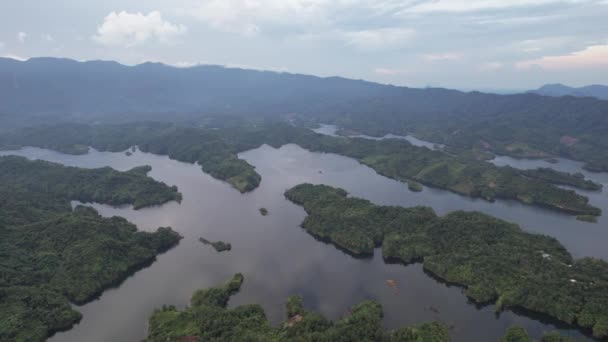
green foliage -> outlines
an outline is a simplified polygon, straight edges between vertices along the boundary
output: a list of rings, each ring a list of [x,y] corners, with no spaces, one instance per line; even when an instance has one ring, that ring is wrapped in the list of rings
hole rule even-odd
[[[93,201],[110,204],[138,203],[142,205],[159,204],[179,197],[176,190],[145,176],[150,167],[139,168],[123,173],[108,168],[93,170],[73,168],[40,161],[30,161],[20,157],[1,157],[0,162],[0,341],[42,341],[54,331],[69,329],[82,316],[70,306],[70,302],[83,303],[92,299],[103,291],[154,260],[155,256],[177,244],[181,237],[169,228],[159,228],[156,233],[138,232],[136,227],[121,217],[103,218],[92,208],[79,206],[72,210],[70,200]]]
[[[507,330],[507,331],[505,335],[501,338],[501,342],[533,342],[532,337],[531,339],[526,331],[526,330],[520,327],[512,327]]]
[[[415,192],[420,192],[423,190],[423,186],[419,183],[411,180],[407,182],[409,190]]]
[[[573,174],[566,173],[554,170],[550,168],[539,168],[535,170],[526,170],[520,171],[523,175],[532,178],[549,182],[553,184],[564,185],[570,186],[586,190],[599,191],[603,188],[603,185],[584,178],[584,175],[579,173]]]
[[[334,153],[354,158],[385,176],[404,182],[416,182],[432,187],[449,190],[467,196],[484,198],[488,200],[503,199],[516,200],[526,204],[545,207],[577,215],[601,216],[601,210],[589,204],[587,198],[571,190],[561,189],[553,184],[565,184],[588,189],[597,189],[599,185],[576,176],[549,170],[522,171],[507,167],[498,167],[490,163],[414,146],[403,140],[376,140],[324,136],[305,129],[282,124],[243,125],[219,129],[183,127],[170,124],[137,123],[117,126],[92,126],[64,125],[26,129],[6,138],[11,144],[37,146],[63,150],[76,144],[89,145],[101,150],[122,151],[136,144],[142,151],[164,155],[185,162],[198,162],[205,172],[218,179],[226,181],[242,192],[251,191],[259,185],[261,179],[252,166],[237,157],[238,153],[267,144],[278,147],[291,142],[312,151]],[[412,183],[412,189],[419,188]]]
[[[230,309],[225,308],[229,297],[238,291],[243,281],[242,275],[238,274],[229,282],[219,287],[196,291],[189,307],[182,311],[170,306],[155,310],[150,319],[148,342],[187,341],[339,341],[384,341],[407,342],[440,342],[449,341],[447,326],[434,322],[403,328],[393,332],[383,332],[382,327],[382,308],[378,303],[369,301],[359,304],[352,308],[347,316],[335,322],[330,321],[319,315],[305,310],[302,306],[302,298],[297,296],[288,297],[287,305],[287,319],[276,328],[271,327],[262,308],[258,305],[248,305]]]
[[[577,220],[582,221],[593,223],[597,223],[597,218],[596,216],[588,215],[577,215],[576,218]]]
[[[349,197],[344,190],[322,185],[301,184],[287,191],[285,196],[291,201],[304,207],[308,215],[302,225],[307,231],[353,254],[362,255],[373,253],[373,246],[382,246],[384,259],[406,263],[422,261],[426,271],[447,282],[462,285],[467,296],[479,304],[496,303],[497,309],[516,307],[548,315],[560,321],[586,328],[592,328],[596,337],[608,337],[608,263],[590,258],[575,260],[555,238],[523,232],[517,225],[476,212],[454,212],[438,218],[431,209],[422,207],[410,208],[379,206],[365,200]]]
[[[231,250],[231,245],[232,244],[221,241],[213,242],[208,240],[201,237],[200,236],[199,241],[202,243],[206,245],[210,245],[218,252],[228,251]]]
[[[576,342],[577,340],[573,338],[566,336],[562,336],[559,332],[555,331],[553,331],[544,334],[541,341],[544,342]]]

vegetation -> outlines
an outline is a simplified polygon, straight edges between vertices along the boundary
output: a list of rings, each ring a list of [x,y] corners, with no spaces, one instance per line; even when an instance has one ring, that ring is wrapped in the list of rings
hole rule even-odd
[[[584,328],[591,328],[595,336],[601,338],[608,337],[608,265],[605,261],[589,258],[574,260],[561,244],[553,238],[524,232],[516,225],[476,212],[454,212],[442,217],[437,217],[432,209],[423,207],[409,208],[378,206],[362,199],[348,197],[344,190],[321,185],[302,184],[288,190],[285,195],[289,200],[304,207],[308,215],[302,225],[310,233],[356,255],[372,255],[374,246],[382,246],[382,253],[386,260],[404,263],[422,262],[426,271],[444,281],[463,286],[468,297],[480,305],[494,303],[497,309],[519,308],[546,315],[554,319]]]
[[[419,183],[411,180],[407,182],[409,190],[415,192],[420,192],[423,190],[423,186]]]
[[[596,216],[588,215],[578,215],[576,216],[577,220],[592,223],[597,223],[598,221]]]
[[[344,128],[375,136],[410,133],[422,138],[466,150],[476,149],[524,157],[562,156],[584,161],[590,170],[608,171],[608,102],[591,98],[551,97],[529,94],[499,95],[434,88],[418,89],[385,85],[336,77],[323,78],[301,75],[234,69],[213,66],[179,69],[152,63],[131,67],[101,61],[79,62],[62,59],[35,58],[22,62],[5,59],[0,60],[0,78],[3,84],[11,84],[16,78],[20,81],[18,87],[8,87],[0,93],[0,113],[0,128],[44,122],[74,120],[72,113],[80,113],[77,120],[115,122],[162,119],[198,121],[205,117],[198,113],[212,113],[230,122],[234,117],[288,119],[294,122],[313,121],[336,124]]]
[[[206,245],[210,245],[218,252],[228,251],[231,250],[231,245],[232,244],[221,241],[212,242],[200,236],[199,241],[202,243]]]
[[[287,319],[276,328],[270,326],[263,310],[259,305],[245,305],[230,309],[225,308],[230,296],[238,291],[243,281],[242,275],[238,274],[224,286],[196,291],[191,300],[191,305],[181,312],[173,306],[168,306],[155,310],[150,319],[148,342],[189,341],[337,341],[345,341],[440,342],[449,340],[447,327],[439,322],[426,323],[389,332],[382,331],[382,307],[376,302],[364,302],[352,308],[349,315],[336,322],[332,322],[317,314],[305,310],[302,305],[302,299],[296,296],[290,297],[287,302]]]
[[[269,212],[268,211],[266,208],[260,208],[259,210],[261,215],[263,216],[267,216]]]
[[[561,172],[548,168],[539,168],[534,170],[524,170],[520,171],[524,176],[539,180],[545,181],[554,184],[570,186],[585,190],[598,191],[602,190],[603,186],[602,184],[596,183],[590,180],[586,180],[583,174],[579,173],[572,174]]]
[[[534,342],[533,340],[528,334],[526,330],[520,327],[512,327],[507,330],[507,331],[505,335],[501,338],[501,342]]]
[[[505,335],[501,338],[501,342],[535,342],[528,334],[526,330],[517,326],[515,326],[508,329]],[[543,342],[575,342],[578,340],[566,336],[562,336],[558,331],[553,331],[544,334],[541,340]]]
[[[446,189],[466,196],[483,198],[488,200],[503,199],[516,200],[526,204],[544,207],[576,215],[601,215],[601,210],[589,204],[587,198],[573,191],[557,187],[553,183],[589,188],[598,186],[577,176],[544,169],[526,172],[507,167],[498,167],[486,162],[411,145],[408,141],[394,139],[378,141],[366,139],[323,136],[305,129],[282,124],[246,124],[219,129],[192,128],[160,123],[140,123],[112,126],[64,125],[24,129],[5,138],[5,143],[20,146],[30,145],[61,150],[65,150],[76,145],[89,145],[100,150],[123,151],[136,144],[142,151],[164,155],[182,161],[200,163],[204,171],[219,179],[227,181],[242,192],[251,191],[259,185],[261,179],[252,166],[237,157],[238,153],[267,144],[277,147],[290,143],[294,143],[312,151],[334,153],[354,158],[385,176],[404,182],[414,181],[432,187]]]
[[[562,336],[559,332],[555,331],[551,332],[545,333],[542,339],[542,342],[575,342],[579,340],[566,336]]]
[[[96,202],[114,205],[119,204],[153,205],[179,198],[177,191],[144,175],[150,168],[137,168],[128,172],[118,172],[108,168],[92,170],[67,167],[41,161],[28,161],[25,157],[0,157],[0,341],[42,341],[53,332],[68,329],[82,316],[70,306],[70,302],[79,304],[89,301],[106,289],[153,261],[156,255],[176,245],[181,237],[169,228],[160,228],[154,233],[138,232],[134,225],[119,217],[102,218],[93,208],[78,206],[73,210],[69,201]]]

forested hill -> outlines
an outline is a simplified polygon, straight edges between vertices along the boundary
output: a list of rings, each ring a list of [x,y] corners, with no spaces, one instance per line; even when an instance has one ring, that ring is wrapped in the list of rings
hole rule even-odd
[[[173,121],[199,119],[205,116],[292,119],[330,123],[371,135],[412,133],[432,141],[468,150],[477,149],[520,157],[545,157],[558,155],[585,161],[591,170],[608,172],[608,102],[588,97],[551,97],[532,94],[499,95],[434,88],[420,89],[385,85],[336,77],[324,78],[303,75],[227,68],[216,66],[200,66],[189,68],[178,68],[156,63],[146,63],[132,67],[104,61],[80,62],[66,59],[36,58],[24,62],[0,58],[0,127],[59,121],[111,122],[148,119]]]
[[[580,87],[571,87],[561,84],[548,84],[543,86],[538,89],[529,91],[529,93],[532,93],[549,96],[566,96],[589,97],[595,97],[601,99],[608,100],[608,86],[598,84]]]
[[[273,116],[295,113],[311,117],[330,119],[366,115],[379,123],[391,118],[428,120],[430,115],[435,118],[453,117],[462,119],[503,115],[556,115],[564,111],[573,115],[599,113],[606,113],[608,103],[589,99],[565,99],[544,97],[531,94],[500,95],[432,88],[422,89],[399,87],[337,77],[323,78],[305,75],[237,69],[206,65],[187,68],[177,68],[157,63],[146,63],[131,67],[114,62],[101,61],[79,62],[67,59],[35,58],[23,62],[0,57],[0,113],[6,114],[37,115],[53,113],[77,117],[98,114],[186,113],[199,114],[249,114]]]
[[[182,198],[176,189],[147,177],[148,167],[139,167],[126,172],[119,172],[109,168],[89,169],[70,167],[43,161],[32,161],[16,156],[0,157],[0,341],[43,341],[54,332],[68,329],[81,319],[81,315],[70,303],[85,303],[154,260],[157,255],[176,245],[182,237],[169,228],[160,228],[154,233],[137,231],[136,227],[121,217],[103,218],[93,208],[80,206],[72,209],[70,201],[95,202],[112,205],[131,204],[141,207],[160,204]]]

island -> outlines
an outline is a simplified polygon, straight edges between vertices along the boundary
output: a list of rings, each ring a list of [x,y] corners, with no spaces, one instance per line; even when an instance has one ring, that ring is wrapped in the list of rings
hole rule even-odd
[[[276,327],[271,326],[261,306],[254,304],[240,306],[228,309],[226,306],[231,296],[240,290],[243,280],[242,274],[236,274],[230,281],[217,287],[195,291],[189,306],[183,310],[167,305],[155,310],[149,320],[149,324],[147,342],[194,341],[226,341],[230,342],[253,341],[373,341],[408,342],[428,341],[439,342],[449,341],[448,329],[446,325],[436,322],[424,323],[387,332],[383,330],[382,321],[383,314],[381,305],[372,301],[363,302],[351,308],[346,316],[335,322],[330,321],[318,314],[305,310],[302,305],[302,298],[297,296],[289,297],[286,304],[287,319]]]
[[[265,208],[260,208],[259,211],[262,216],[267,216],[269,213],[267,209]]]
[[[230,251],[231,249],[231,245],[232,244],[221,241],[212,242],[200,236],[199,241],[202,243],[206,245],[210,245],[218,252]]]
[[[70,303],[83,304],[95,298],[108,288],[117,285],[125,278],[154,261],[157,255],[177,245],[181,236],[169,228],[160,228],[154,233],[137,231],[137,227],[121,217],[104,218],[92,208],[83,206],[72,208],[71,201],[95,202],[113,205],[131,204],[138,208],[181,199],[176,189],[145,176],[148,166],[121,173],[110,168],[82,169],[41,161],[30,161],[20,156],[0,157],[0,274],[0,341],[43,341],[55,332],[69,329],[81,319],[81,315]]]
[[[524,204],[551,209],[574,215],[601,216],[601,210],[591,205],[588,198],[571,190],[561,188],[556,185],[567,185],[589,189],[597,189],[599,185],[578,177],[549,169],[523,171],[508,167],[498,167],[488,162],[457,154],[415,146],[407,141],[398,139],[378,140],[328,136],[315,133],[311,130],[282,123],[255,124],[246,121],[232,127],[213,129],[164,123],[136,123],[117,125],[89,125],[67,124],[29,128],[15,132],[3,138],[4,143],[13,146],[35,146],[69,152],[72,146],[91,146],[99,150],[120,152],[136,144],[141,151],[168,156],[181,161],[200,164],[203,170],[218,179],[226,181],[241,192],[251,191],[259,186],[261,178],[253,166],[238,157],[238,153],[256,148],[264,144],[276,147],[294,143],[313,152],[333,153],[353,158],[384,176],[403,182],[414,181],[426,186],[450,191],[466,196],[493,201],[497,199],[515,200]]]
[[[444,282],[462,286],[467,297],[479,305],[495,304],[497,310],[516,308],[544,315],[552,319],[579,327],[591,329],[595,338],[608,338],[608,263],[602,260],[590,258],[574,259],[562,245],[554,238],[522,231],[518,225],[477,212],[456,211],[439,218],[430,207],[407,208],[391,206],[379,206],[363,199],[348,197],[344,190],[323,185],[300,184],[285,192],[286,198],[304,208],[308,215],[302,224],[303,228],[319,239],[335,245],[347,253],[357,256],[372,255],[375,247],[381,247],[385,261],[407,264],[421,262],[427,273]]]

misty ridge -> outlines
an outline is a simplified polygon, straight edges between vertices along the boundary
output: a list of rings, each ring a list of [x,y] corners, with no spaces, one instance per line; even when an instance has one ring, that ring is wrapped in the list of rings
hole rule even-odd
[[[57,119],[87,121],[106,120],[163,119],[193,119],[202,115],[223,116],[251,116],[271,118],[281,118],[292,113],[320,121],[350,120],[367,117],[393,124],[403,121],[430,121],[447,119],[478,120],[508,115],[512,117],[523,116],[554,120],[561,113],[568,113],[566,120],[592,120],[596,127],[599,115],[608,111],[608,103],[590,98],[554,98],[529,94],[501,95],[433,88],[407,88],[336,77],[325,78],[295,74],[227,68],[220,66],[203,65],[187,68],[178,68],[158,63],[145,63],[131,67],[108,61],[77,62],[69,59],[47,58],[32,58],[24,62],[0,57],[0,114],[5,125],[34,120]]]

